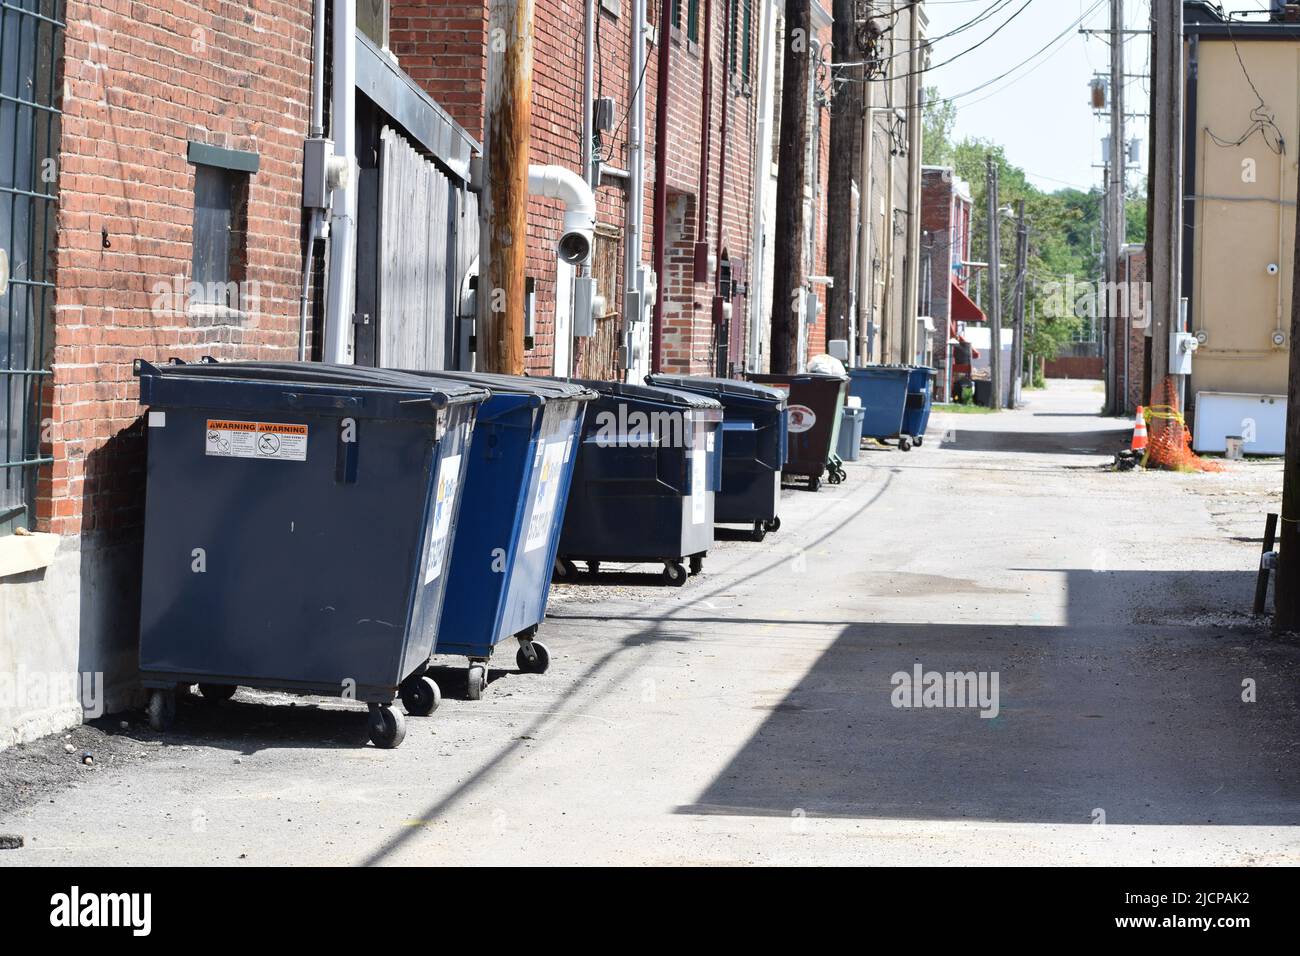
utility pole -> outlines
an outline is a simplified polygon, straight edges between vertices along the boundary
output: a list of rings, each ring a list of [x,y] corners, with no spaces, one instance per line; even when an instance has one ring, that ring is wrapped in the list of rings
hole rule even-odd
[[[1002,310],[1001,305],[999,179],[999,172],[993,155],[989,154],[986,159],[986,202],[988,222],[988,294],[989,303],[988,318],[991,336],[990,357],[992,379],[990,393],[991,407],[997,410],[1003,409],[1001,332]]]
[[[487,174],[480,197],[480,266],[477,291],[478,305],[476,339],[478,365],[481,371],[521,375],[524,370],[523,342],[525,303],[526,227],[533,56],[533,0],[489,0],[487,80],[485,103],[484,168]]]
[[[827,268],[835,283],[828,291],[826,334],[828,340],[848,339],[850,312],[854,298],[853,279],[853,243],[845,240],[852,234],[854,209],[852,199],[853,183],[862,141],[859,125],[865,121],[862,112],[864,70],[862,66],[833,68],[834,83],[831,114],[827,210]],[[834,60],[841,63],[860,61],[863,51],[856,43],[857,27],[855,17],[858,0],[834,0],[832,45]]]
[[[1022,391],[1024,358],[1024,342],[1027,280],[1028,228],[1025,212],[1025,202],[1022,198],[1018,203],[1016,285],[1013,316],[1014,328],[1013,356],[1010,401],[1013,408],[1020,404]]]
[[[1124,0],[1110,0],[1110,58],[1109,147],[1107,161],[1104,252],[1105,258],[1104,273],[1109,291],[1117,288],[1119,256],[1125,237],[1125,167],[1126,163],[1124,109]],[[1107,414],[1113,414],[1116,408],[1117,377],[1114,349],[1120,317],[1112,314],[1107,306],[1106,325],[1106,402]],[[1103,298],[1107,303],[1119,301],[1119,295],[1111,293]]]
[[[811,0],[785,0],[785,22],[782,91],[776,210],[771,342],[771,370],[775,373],[792,373],[798,370],[799,324],[802,320],[804,288],[803,238],[805,229],[804,200],[808,128],[811,39]]]
[[[906,274],[904,288],[902,341],[900,359],[905,364],[914,363],[918,351],[920,286],[920,232],[922,127],[924,100],[922,68],[926,58],[922,47],[919,0],[913,0],[909,10],[910,31],[907,93],[908,162],[906,248]]]
[[[1148,259],[1152,284],[1150,317],[1151,357],[1143,403],[1150,405],[1157,395],[1153,394],[1169,370],[1169,332],[1178,329],[1181,291],[1181,221],[1183,150],[1183,37],[1182,0],[1152,0],[1152,143],[1149,184],[1151,228],[1148,239]]]
[[[1300,523],[1300,449],[1300,347],[1300,296],[1293,292],[1291,306],[1288,394],[1279,555],[1274,577],[1275,631],[1300,631]],[[1297,218],[1293,255],[1292,290],[1300,289],[1300,217]]]

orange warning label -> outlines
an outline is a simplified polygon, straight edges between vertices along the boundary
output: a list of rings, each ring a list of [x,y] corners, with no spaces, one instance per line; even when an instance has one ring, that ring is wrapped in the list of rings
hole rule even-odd
[[[277,460],[306,461],[309,426],[296,424],[215,420],[208,420],[205,436],[205,455],[219,457],[260,458]]]

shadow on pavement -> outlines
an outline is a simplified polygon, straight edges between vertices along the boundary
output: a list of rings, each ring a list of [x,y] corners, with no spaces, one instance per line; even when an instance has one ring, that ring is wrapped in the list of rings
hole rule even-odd
[[[1023,454],[1112,454],[1122,448],[1127,448],[1132,429],[1123,427],[1082,431],[1056,432],[981,431],[957,426],[943,435],[942,448],[947,451]]]

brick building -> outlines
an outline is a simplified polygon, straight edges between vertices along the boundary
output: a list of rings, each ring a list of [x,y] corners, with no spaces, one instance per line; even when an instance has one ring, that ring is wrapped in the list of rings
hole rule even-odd
[[[920,315],[931,317],[933,324],[929,341],[930,361],[937,370],[935,385],[937,400],[947,401],[956,372],[953,366],[953,346],[962,343],[961,333],[968,322],[984,323],[987,319],[967,293],[971,276],[972,196],[969,184],[959,178],[951,167],[925,166],[922,170],[920,257],[921,267]]]

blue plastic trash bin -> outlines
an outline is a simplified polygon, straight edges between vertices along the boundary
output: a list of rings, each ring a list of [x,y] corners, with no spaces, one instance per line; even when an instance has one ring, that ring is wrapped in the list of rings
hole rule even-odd
[[[460,525],[453,547],[448,588],[434,653],[469,658],[468,689],[470,699],[479,699],[486,687],[488,663],[497,644],[514,636],[520,643],[515,659],[520,672],[541,674],[549,667],[549,649],[534,637],[544,616],[585,406],[597,393],[582,386],[547,378],[450,372],[433,373],[490,389],[491,393],[479,412],[469,458]]]
[[[780,527],[779,509],[781,476],[787,452],[786,394],[780,390],[734,379],[655,374],[647,377],[647,384],[694,392],[716,399],[724,408],[722,443],[722,482],[715,499],[715,524],[751,524],[753,539],[760,541]]]
[[[722,405],[708,396],[678,390],[621,383],[574,380],[598,392],[598,397],[588,405],[555,568],[558,581],[576,577],[576,561],[585,561],[590,574],[598,574],[601,562],[664,563],[664,581],[678,587],[686,581],[688,560],[691,575],[699,572],[713,540],[715,495],[721,483]]]
[[[929,367],[919,366],[911,370],[909,377],[907,402],[901,433],[909,436],[916,445],[922,445],[927,428],[933,401],[933,385],[938,370]]]
[[[849,370],[849,395],[859,398],[863,411],[862,436],[878,439],[898,438],[903,435],[903,418],[906,405],[911,368],[904,366],[866,366]],[[908,451],[911,446],[910,441],[900,440],[900,448]]]
[[[488,391],[472,384],[367,368],[306,363],[214,363],[154,365],[137,360],[141,403],[147,406],[147,479],[139,659],[142,683],[150,689],[150,724],[164,730],[175,715],[175,686],[197,683],[204,697],[227,700],[239,685],[348,697],[370,704],[369,738],[380,747],[399,745],[406,725],[390,702],[400,693],[408,713],[424,715],[436,708],[439,689],[425,674],[435,644],[475,415]]]

